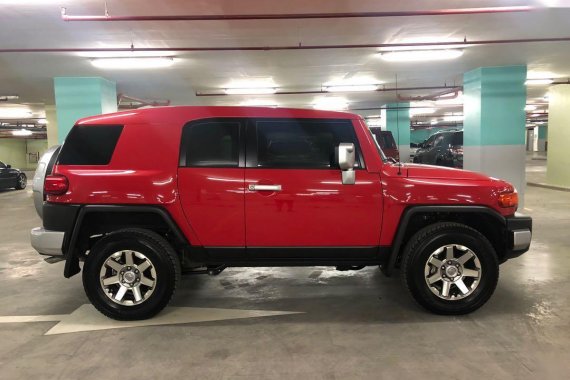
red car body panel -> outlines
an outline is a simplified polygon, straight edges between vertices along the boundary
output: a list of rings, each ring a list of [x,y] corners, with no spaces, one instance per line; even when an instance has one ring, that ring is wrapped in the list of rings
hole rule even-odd
[[[405,164],[400,166],[382,161],[372,136],[363,119],[354,114],[326,111],[246,107],[162,107],[124,112],[81,119],[78,125],[125,125],[109,164],[102,166],[77,166],[55,165],[53,173],[68,177],[70,187],[64,195],[47,195],[47,201],[54,203],[95,204],[159,205],[165,208],[193,245],[216,247],[270,246],[274,247],[297,246],[391,246],[401,215],[407,207],[414,205],[476,205],[490,207],[505,216],[514,214],[515,208],[499,208],[497,194],[514,189],[508,183],[476,173],[440,167]],[[342,185],[340,170],[315,170],[240,168],[179,168],[179,153],[182,127],[189,121],[213,117],[329,118],[352,120],[366,167],[356,171],[356,185]],[[283,192],[249,192],[247,185],[256,184],[282,184]]]
[[[282,186],[282,192],[264,191],[246,191],[246,242],[248,247],[298,247],[327,246],[337,247],[350,246],[379,246],[382,215],[382,200],[379,174],[357,169],[355,185],[342,185],[340,170],[304,170],[246,169],[246,185],[253,184],[271,185],[278,184]]]

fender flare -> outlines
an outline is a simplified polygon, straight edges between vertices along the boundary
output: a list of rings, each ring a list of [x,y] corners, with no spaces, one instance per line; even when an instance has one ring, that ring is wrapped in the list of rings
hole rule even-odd
[[[73,228],[70,237],[64,241],[64,252],[66,252],[66,259],[64,271],[64,277],[69,278],[80,272],[79,259],[76,250],[79,235],[83,221],[86,215],[94,213],[129,213],[133,212],[142,213],[151,213],[159,215],[173,232],[177,240],[184,244],[190,244],[180,229],[166,210],[159,206],[103,205],[86,205],[81,207],[73,224]]]
[[[496,211],[486,206],[462,206],[440,205],[436,205],[432,206],[413,206],[406,208],[402,214],[396,234],[394,238],[391,251],[385,266],[381,269],[386,276],[391,276],[395,267],[397,260],[409,222],[413,216],[419,213],[439,213],[443,212],[462,213],[472,213],[485,214],[492,217],[504,226],[507,224],[505,217]]]

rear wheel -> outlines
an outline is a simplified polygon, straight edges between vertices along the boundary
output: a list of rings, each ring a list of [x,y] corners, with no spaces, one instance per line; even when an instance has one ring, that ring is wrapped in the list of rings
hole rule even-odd
[[[27,182],[27,178],[25,174],[23,173],[21,173],[18,177],[15,188],[18,190],[22,190],[26,188]]]
[[[497,256],[493,247],[487,239],[479,232],[465,225],[457,223],[437,223],[426,227],[416,233],[410,240],[404,249],[402,265],[402,280],[415,300],[422,306],[435,313],[442,314],[463,314],[471,312],[482,306],[492,295],[497,285],[499,274],[499,268]]]
[[[107,235],[98,241],[87,256],[83,270],[83,282],[86,293],[93,305],[102,313],[111,318],[119,320],[136,320],[150,318],[162,310],[169,302],[173,295],[180,278],[180,264],[175,252],[170,245],[164,238],[152,231],[135,228],[120,230]]]

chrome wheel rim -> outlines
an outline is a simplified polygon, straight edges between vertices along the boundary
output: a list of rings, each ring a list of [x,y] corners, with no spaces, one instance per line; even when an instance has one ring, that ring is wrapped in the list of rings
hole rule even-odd
[[[102,266],[100,272],[100,284],[104,292],[109,299],[118,304],[126,306],[132,306],[140,304],[146,301],[152,294],[156,286],[157,279],[155,267],[149,259],[142,253],[130,250],[123,250],[115,253],[108,257]]]
[[[451,244],[440,247],[432,253],[425,264],[424,273],[426,283],[431,292],[441,299],[453,301],[462,299],[469,296],[476,290],[480,283],[482,272],[481,264],[476,254],[470,249],[464,246],[456,244]]]
[[[19,184],[21,188],[25,187],[26,183],[26,178],[24,176],[20,176],[19,179]]]

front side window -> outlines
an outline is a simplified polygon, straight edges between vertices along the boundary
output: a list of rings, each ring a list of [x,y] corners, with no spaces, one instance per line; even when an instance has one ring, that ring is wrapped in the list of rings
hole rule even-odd
[[[256,121],[257,139],[257,167],[272,168],[312,168],[323,169],[338,168],[335,155],[335,151],[340,143],[354,143],[356,149],[357,163],[356,167],[361,167],[358,142],[352,124],[351,120],[322,120],[300,119],[278,120]]]
[[[239,163],[239,141],[240,123],[236,121],[201,121],[188,124],[183,128],[180,158],[180,166],[187,167],[238,167]]]
[[[2,162],[0,160],[0,169],[5,169],[6,167],[6,165]]]
[[[428,138],[428,139],[424,144],[426,148],[430,148],[433,147],[434,141],[436,137],[435,135]]]

